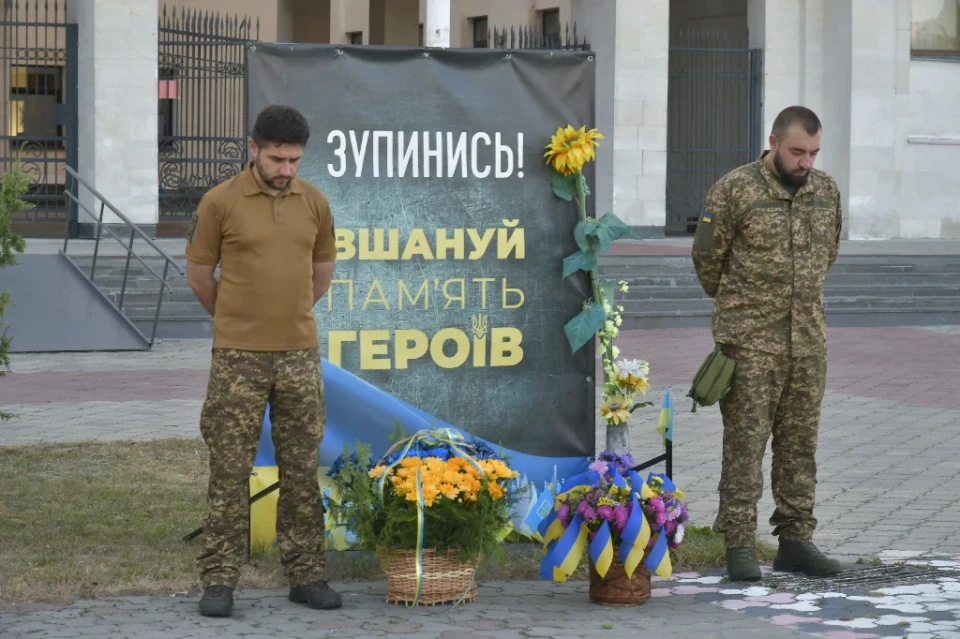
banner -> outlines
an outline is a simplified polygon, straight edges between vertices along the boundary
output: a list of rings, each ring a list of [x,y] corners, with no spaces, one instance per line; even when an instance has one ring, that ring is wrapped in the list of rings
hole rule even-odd
[[[251,126],[260,108],[277,103],[295,107],[307,117],[312,134],[298,176],[326,193],[337,227],[338,257],[331,289],[315,308],[323,358],[435,421],[525,455],[553,460],[592,457],[595,445],[595,353],[591,344],[572,355],[563,328],[591,295],[586,275],[562,280],[562,258],[578,250],[571,233],[577,221],[576,208],[551,194],[551,171],[543,161],[544,147],[559,126],[594,126],[594,63],[592,54],[577,52],[407,48],[257,43],[248,48],[248,112]],[[339,433],[326,432],[331,441],[356,440],[364,410],[354,405],[357,425],[338,422]],[[385,424],[402,419],[402,415],[383,415]],[[327,387],[327,402],[338,403]],[[355,389],[361,396],[373,389]]]

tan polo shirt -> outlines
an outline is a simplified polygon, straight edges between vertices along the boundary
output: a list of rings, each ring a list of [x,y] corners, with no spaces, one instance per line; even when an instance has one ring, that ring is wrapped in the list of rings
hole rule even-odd
[[[288,351],[319,347],[317,328],[313,312],[313,263],[335,262],[336,252],[334,222],[328,201],[320,190],[296,177],[277,198],[266,193],[252,170],[252,161],[240,174],[217,185],[202,197],[187,235],[186,258],[196,263],[213,266],[220,264],[220,275],[213,321],[214,347],[254,351]]]

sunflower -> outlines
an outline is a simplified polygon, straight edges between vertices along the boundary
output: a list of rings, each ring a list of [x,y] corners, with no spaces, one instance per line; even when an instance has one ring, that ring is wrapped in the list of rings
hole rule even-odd
[[[630,412],[627,408],[627,399],[620,394],[609,396],[600,408],[600,415],[613,425],[618,425],[626,423],[630,416]]]
[[[567,124],[567,128],[558,128],[556,132],[552,137],[549,145],[545,147],[547,151],[544,155],[547,160],[547,164],[551,164],[555,170],[567,176],[582,170],[585,163],[595,159],[595,148],[599,146],[598,140],[605,137],[594,128],[588,131],[583,126],[578,130]]]

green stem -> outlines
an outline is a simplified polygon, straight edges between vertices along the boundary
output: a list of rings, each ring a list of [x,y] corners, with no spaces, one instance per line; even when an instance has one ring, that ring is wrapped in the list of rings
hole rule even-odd
[[[585,176],[579,170],[575,181],[576,187],[576,199],[579,211],[580,220],[586,223],[586,198],[584,186]],[[596,304],[603,305],[602,291],[598,279],[596,270],[590,270],[589,274],[594,300]],[[612,364],[614,360],[613,355],[613,341],[611,338],[606,349],[606,355],[604,359],[609,361]],[[604,366],[604,384],[611,382],[606,366]],[[609,300],[612,306],[613,300]]]

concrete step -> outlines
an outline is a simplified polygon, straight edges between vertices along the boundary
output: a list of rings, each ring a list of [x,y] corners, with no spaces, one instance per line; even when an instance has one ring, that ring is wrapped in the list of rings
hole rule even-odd
[[[841,256],[828,276],[824,293],[829,325],[848,326],[923,325],[949,322],[960,323],[960,256],[891,256]],[[600,261],[600,278],[606,280],[627,280],[630,285],[629,293],[617,295],[624,307],[624,329],[664,327],[709,326],[713,303],[702,291],[689,255],[650,255],[646,256],[603,256]],[[184,276],[170,270],[167,277],[173,292],[164,292],[157,337],[210,337],[212,321],[197,301]],[[128,273],[124,305],[126,314],[148,334],[152,327],[159,288],[158,280],[138,263],[132,262]],[[101,258],[96,267],[95,281],[113,300],[118,299],[125,266],[124,258]],[[163,260],[152,258],[145,260],[158,274],[163,267]],[[90,257],[74,259],[80,266],[89,268]]]
[[[946,273],[866,273],[842,274],[830,273],[824,286],[828,289],[832,287],[863,286],[880,286],[909,288],[926,285],[948,285],[960,282],[960,274]],[[700,283],[693,269],[688,273],[665,275],[612,274],[601,270],[600,276],[604,280],[627,281],[631,287],[695,287],[700,288]]]
[[[903,312],[960,311],[960,296],[895,298],[885,297],[851,296],[853,297],[824,297],[824,304],[827,312],[857,310],[880,312]],[[621,304],[627,312],[659,313],[669,315],[687,312],[712,312],[713,300],[709,298],[694,299],[623,300]]]
[[[948,284],[929,284],[925,283],[913,286],[867,285],[825,285],[824,295],[826,299],[863,297],[868,298],[960,297],[960,283]],[[648,300],[708,299],[699,284],[678,286],[636,286],[632,281],[626,293],[618,293],[616,298],[622,302]]]

